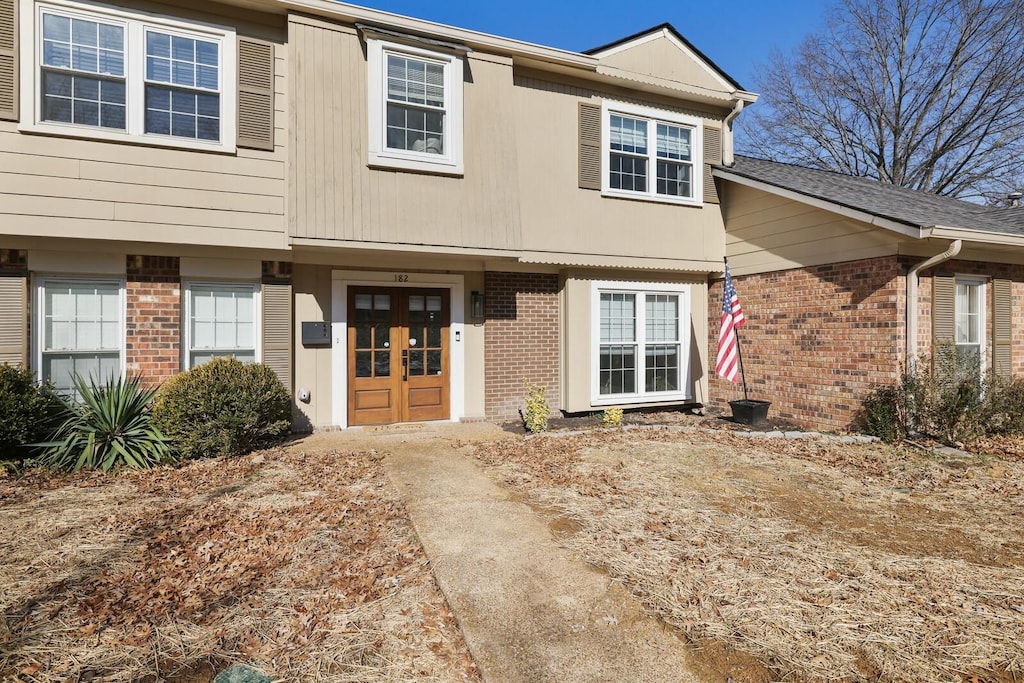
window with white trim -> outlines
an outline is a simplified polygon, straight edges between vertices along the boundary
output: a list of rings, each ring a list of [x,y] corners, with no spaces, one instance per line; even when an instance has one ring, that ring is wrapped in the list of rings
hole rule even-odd
[[[686,398],[688,377],[688,344],[684,343],[685,322],[689,314],[688,287],[684,285],[663,285],[656,289],[626,287],[617,283],[595,283],[593,316],[595,353],[593,398],[595,403],[610,402],[677,400]]]
[[[677,203],[700,204],[702,200],[702,174],[700,170],[702,129],[699,118],[662,110],[606,101],[602,107],[603,174],[602,179],[602,190],[605,195]]]
[[[456,55],[430,51],[412,46],[367,38],[369,76],[369,162],[373,165],[461,175],[463,166],[462,148],[463,94],[462,59]]]
[[[23,127],[72,135],[229,151],[234,149],[235,121],[235,34],[231,29],[132,13],[99,5],[57,2],[36,5],[36,29],[26,28],[27,69],[34,70],[35,96],[23,98]]]
[[[99,382],[121,375],[123,370],[124,322],[123,283],[119,281],[99,280],[71,280],[47,278],[42,280],[38,288],[39,326],[36,331],[37,340],[39,376],[42,381],[51,381],[59,391],[74,393],[73,375]]]
[[[955,282],[954,317],[954,341],[959,362],[976,368],[979,376],[984,369],[985,345],[984,280],[980,278],[957,277]]]
[[[205,363],[218,356],[232,356],[244,362],[255,362],[259,360],[258,346],[259,318],[258,314],[259,298],[259,285],[252,284],[202,283],[189,283],[186,287],[186,367],[192,367]]]

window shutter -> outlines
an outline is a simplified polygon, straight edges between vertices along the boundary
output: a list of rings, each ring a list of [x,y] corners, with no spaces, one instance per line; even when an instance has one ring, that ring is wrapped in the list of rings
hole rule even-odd
[[[18,117],[18,61],[17,57],[18,47],[18,30],[17,11],[19,0],[0,0],[0,119],[17,121]]]
[[[601,161],[602,157],[601,140],[601,105],[585,102],[579,102],[579,188],[601,190]]]
[[[703,130],[703,153],[704,157],[703,172],[703,191],[704,201],[714,203],[720,202],[712,172],[711,164],[722,164],[722,130],[705,126]]]
[[[248,38],[238,38],[238,146],[273,151],[274,147],[274,47],[272,43]]]
[[[937,274],[932,277],[933,288],[932,301],[933,344],[953,344],[955,339],[955,279],[953,275]]]
[[[263,333],[262,362],[276,373],[290,393],[292,389],[291,345],[292,333],[291,325],[292,313],[292,284],[264,283],[262,287],[262,323]]]
[[[996,375],[1003,378],[1009,378],[1012,373],[1011,355],[1012,349],[1012,281],[1004,279],[994,279],[992,283],[993,291],[993,314],[992,323],[993,345],[993,370]]]
[[[0,277],[0,363],[15,365],[25,365],[27,358],[26,312],[27,302],[26,277],[20,276]]]

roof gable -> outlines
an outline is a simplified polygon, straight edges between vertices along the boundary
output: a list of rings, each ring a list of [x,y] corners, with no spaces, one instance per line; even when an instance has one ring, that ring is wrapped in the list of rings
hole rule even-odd
[[[670,24],[666,23],[609,44],[584,52],[598,59],[601,64],[641,74],[670,80],[713,91],[731,92],[743,89],[739,84],[678,33]]]

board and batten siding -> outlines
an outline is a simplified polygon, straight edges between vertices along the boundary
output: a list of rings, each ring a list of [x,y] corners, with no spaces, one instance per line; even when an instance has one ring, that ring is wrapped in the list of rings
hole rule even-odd
[[[600,108],[602,99],[665,109],[702,118],[705,129],[720,134],[723,115],[668,106],[663,102],[636,98],[635,93],[597,91],[580,82],[565,83],[546,80],[529,71],[515,75],[514,109],[516,118],[518,168],[524,249],[542,252],[557,252],[714,262],[719,265],[724,254],[724,224],[713,194],[706,193],[704,206],[688,206],[650,201],[605,197],[600,192]],[[699,164],[695,172],[704,173]]]
[[[896,254],[900,240],[893,234],[858,221],[799,202],[727,181],[723,202],[723,213],[728,229],[726,240],[730,269],[735,276],[825,264],[840,261],[850,261]]]
[[[367,63],[363,44],[355,28],[293,15],[288,26],[294,108],[291,119],[292,163],[288,181],[292,199],[289,218],[290,232],[295,238],[503,249],[520,247],[515,128],[509,104],[512,93],[512,69],[507,60],[469,53],[464,86],[464,177],[454,177],[368,168]]]
[[[283,28],[275,30],[263,24],[254,29],[264,41],[274,34],[274,149],[239,149],[233,155],[133,144],[120,144],[75,137],[20,133],[16,121],[0,121],[0,224],[5,235],[143,241],[204,245],[264,248],[280,248],[286,245],[285,186],[287,87],[287,53]],[[245,27],[238,27],[240,41],[246,39]]]

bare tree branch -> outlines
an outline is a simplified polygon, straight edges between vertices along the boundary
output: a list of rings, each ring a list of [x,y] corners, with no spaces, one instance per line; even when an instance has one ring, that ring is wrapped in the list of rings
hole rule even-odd
[[[740,149],[765,157],[855,175],[948,196],[991,201],[1024,186],[1024,2],[1020,0],[841,0],[821,31],[808,37],[791,56],[774,53],[756,81],[763,98],[742,125]]]

